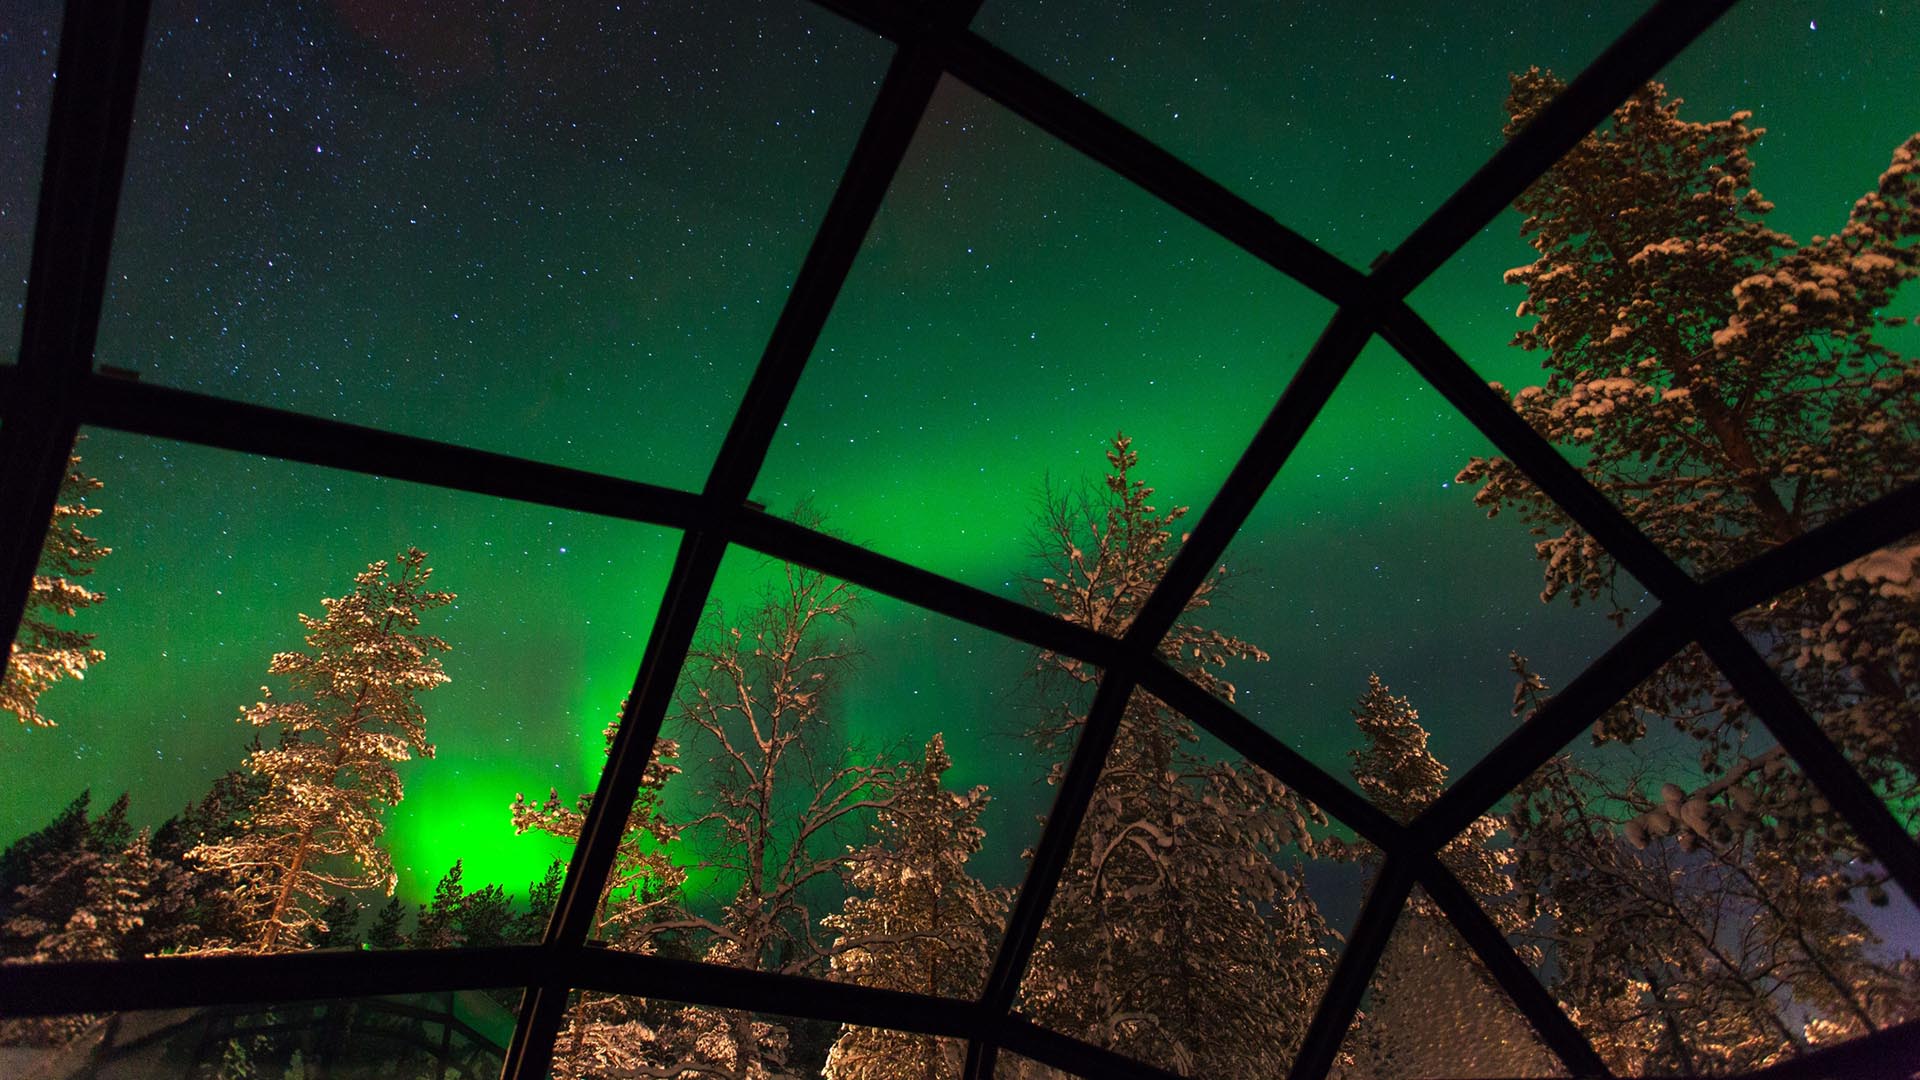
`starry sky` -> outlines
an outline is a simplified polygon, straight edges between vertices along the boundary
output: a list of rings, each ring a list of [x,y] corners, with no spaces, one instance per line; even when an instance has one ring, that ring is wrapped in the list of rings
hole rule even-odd
[[[329,0],[260,4],[238,19],[224,4],[156,2],[97,356],[146,380],[684,488],[700,485],[840,174],[891,53],[885,43],[803,2],[553,4],[513,15],[495,3]],[[843,537],[1018,599],[1040,492],[1099,478],[1105,439],[1126,430],[1160,499],[1201,512],[1331,313],[1330,305],[951,80],[942,84],[815,352],[753,495],[779,511],[807,502]],[[87,785],[102,799],[131,790],[136,819],[157,823],[242,760],[238,709],[257,700],[271,653],[298,645],[297,620],[371,561],[417,544],[459,602],[431,626],[451,643],[449,685],[422,698],[439,757],[411,765],[387,834],[407,897],[421,900],[450,863],[518,891],[565,848],[509,829],[512,796],[591,790],[605,726],[631,684],[677,541],[672,532],[98,430],[78,450],[103,483],[95,532],[116,549],[92,581],[109,599],[85,615],[108,659],[42,702],[58,729],[0,731],[0,843],[38,826]],[[1506,73],[1534,64],[1574,74],[1645,5],[1391,4],[1286,15],[1249,0],[1189,4],[989,0],[976,29],[1356,266],[1393,247],[1499,144]],[[1353,702],[1374,670],[1420,708],[1440,756],[1460,771],[1508,731],[1509,650],[1563,683],[1619,633],[1594,609],[1541,605],[1529,539],[1510,521],[1485,521],[1452,475],[1486,444],[1385,346],[1370,346],[1226,556],[1234,580],[1213,618],[1274,655],[1234,676],[1252,718],[1342,776]],[[1798,236],[1833,230],[1916,122],[1911,95],[1920,4],[1752,2],[1734,12],[1664,76],[1701,120],[1747,107],[1770,132],[1754,154],[1775,227]],[[992,785],[984,873],[1011,882],[1047,801],[1044,762],[1015,736],[1033,697],[1023,651],[971,628],[877,597],[859,617],[860,664],[838,707],[847,748],[909,752],[935,730],[946,733],[956,783]],[[17,337],[58,6],[42,0],[0,2],[0,70],[18,139],[0,140],[0,331]],[[1486,377],[1524,386],[1538,361],[1507,347],[1519,295],[1499,275],[1530,257],[1509,214],[1420,289],[1412,302]],[[723,566],[718,596],[745,605],[770,567],[740,551]]]

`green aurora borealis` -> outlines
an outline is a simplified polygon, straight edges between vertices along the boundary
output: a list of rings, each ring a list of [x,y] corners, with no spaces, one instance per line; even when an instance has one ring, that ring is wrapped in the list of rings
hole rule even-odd
[[[685,488],[700,485],[847,157],[889,55],[885,44],[805,3],[728,0],[724,12],[642,3],[621,14],[487,17],[491,4],[278,3],[234,24],[177,0],[157,4],[98,357],[159,382]],[[1134,436],[1144,479],[1198,516],[1332,312],[1329,304],[956,83],[943,84],[813,357],[754,495],[778,511],[808,501],[840,535],[984,588],[1019,597],[1042,484],[1098,479],[1112,432]],[[408,791],[387,832],[407,897],[419,901],[451,862],[518,892],[560,851],[508,826],[513,795],[592,790],[605,726],[631,684],[675,548],[671,531],[94,430],[79,451],[104,484],[94,531],[116,549],[91,582],[110,598],[83,617],[108,659],[43,700],[59,728],[1,732],[0,843],[39,826],[85,786],[100,803],[131,790],[136,821],[157,823],[242,759],[237,710],[257,699],[271,653],[298,645],[298,623],[369,561],[417,544],[459,603],[429,626],[451,642],[449,685],[422,698],[439,757],[406,768]],[[976,22],[983,33],[1357,266],[1397,243],[1499,144],[1506,71],[1537,63],[1571,76],[1643,5],[1396,5],[1290,22],[1264,4],[995,3]],[[1507,731],[1509,649],[1561,684],[1618,633],[1596,610],[1541,604],[1529,540],[1511,521],[1486,522],[1451,477],[1485,443],[1384,346],[1371,345],[1226,557],[1238,577],[1213,619],[1274,653],[1236,676],[1251,717],[1343,776],[1350,704],[1374,670],[1415,703],[1456,774]],[[1754,156],[1775,227],[1799,237],[1832,230],[1914,127],[1920,3],[1746,3],[1667,73],[1695,120],[1746,107],[1769,132]],[[1028,657],[983,633],[878,597],[858,623],[863,660],[840,705],[849,742],[904,750],[944,730],[959,783],[993,786],[986,865],[1009,880],[1045,806],[1044,768],[1016,738]],[[1487,377],[1524,385],[1537,361],[1506,347],[1519,295],[1499,275],[1530,257],[1508,214],[1414,295],[1414,305]],[[7,332],[16,333],[36,160],[4,156]],[[25,56],[58,5],[7,1],[8,56]],[[765,560],[740,551],[724,567],[719,596],[744,604]],[[20,62],[4,76],[44,123],[46,66]]]

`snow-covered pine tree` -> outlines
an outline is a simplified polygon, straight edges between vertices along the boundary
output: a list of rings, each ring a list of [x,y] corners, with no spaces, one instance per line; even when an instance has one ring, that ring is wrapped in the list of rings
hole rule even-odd
[[[192,951],[213,943],[242,939],[245,914],[239,902],[235,878],[230,874],[209,870],[187,856],[193,848],[239,837],[255,803],[269,789],[267,778],[243,767],[230,770],[215,780],[203,798],[186,806],[155,830],[153,848],[156,857],[184,884],[178,902],[165,902],[151,914],[146,930],[154,941],[150,951]],[[249,754],[262,748],[257,733],[248,748]]]
[[[0,710],[11,712],[25,725],[52,726],[56,723],[38,710],[40,696],[60,679],[82,679],[89,665],[104,660],[105,653],[92,645],[96,634],[74,630],[54,621],[55,616],[68,618],[106,598],[80,584],[111,551],[80,527],[102,511],[86,504],[86,497],[103,486],[100,481],[80,471],[80,456],[74,455],[62,480],[21,621],[0,686]]]
[[[231,947],[264,953],[297,948],[317,912],[335,892],[379,888],[391,893],[396,881],[389,856],[380,845],[384,812],[402,799],[403,785],[393,763],[433,754],[417,695],[447,682],[437,655],[450,647],[439,637],[419,632],[421,612],[451,604],[454,594],[426,589],[432,572],[422,551],[410,548],[390,564],[378,560],[357,576],[348,595],[322,600],[325,616],[300,616],[310,651],[277,653],[268,673],[286,677],[302,700],[266,699],[242,711],[241,723],[279,729],[277,745],[250,753],[246,767],[267,780],[267,790],[252,805],[238,835],[196,847],[189,854],[201,867],[233,876],[244,912],[243,937]]]
[[[15,902],[0,933],[10,942],[31,942],[28,952],[7,957],[9,963],[118,959],[155,904],[154,887],[163,872],[152,854],[150,833],[143,829],[128,839],[122,830],[107,837],[125,845],[103,849],[88,843],[66,853],[64,858],[43,857],[37,864],[46,876],[18,888]],[[72,1040],[99,1018],[92,1015],[78,1014],[6,1020],[0,1027],[0,1042],[58,1046]]]
[[[1513,392],[1511,404],[1535,429],[1576,456],[1587,476],[1661,546],[1700,572],[1724,570],[1920,476],[1920,359],[1889,348],[1880,331],[1909,321],[1880,314],[1920,270],[1920,133],[1894,150],[1892,163],[1833,233],[1801,244],[1763,224],[1771,205],[1753,188],[1751,151],[1762,134],[1741,111],[1722,121],[1689,122],[1659,84],[1647,84],[1515,203],[1538,258],[1506,275],[1528,291],[1518,313],[1534,320],[1513,342],[1543,355],[1544,383]],[[1910,539],[1734,618],[1791,681],[1831,736],[1897,808],[1912,814],[1920,804],[1920,546]],[[1505,458],[1473,458],[1459,475],[1491,515],[1512,508],[1533,527],[1544,568],[1543,598],[1608,599],[1623,617],[1615,562]],[[1634,692],[1635,708],[1617,711],[1595,735],[1630,740],[1644,733],[1646,717],[1668,720],[1702,739],[1703,768],[1711,775],[1726,770],[1748,718],[1702,653],[1691,649]],[[1792,817],[1796,858],[1851,858],[1860,848],[1833,816],[1808,814],[1815,795],[1803,781],[1769,812]],[[1509,132],[1517,131],[1561,89],[1560,81],[1537,70],[1512,77]]]
[[[849,882],[853,889],[840,912],[821,920],[835,934],[831,967],[834,977],[870,986],[962,999],[977,997],[992,961],[994,947],[1003,929],[1009,898],[1004,890],[988,888],[967,873],[967,861],[979,851],[985,834],[976,823],[989,798],[983,785],[963,793],[946,790],[941,781],[952,762],[938,733],[926,745],[921,762],[900,764],[868,845],[851,853]],[[965,1049],[951,1040],[848,1024],[830,1048],[824,1071],[825,1080],[952,1080],[960,1075]]]
[[[381,909],[367,935],[366,943],[369,947],[379,949],[395,949],[406,946],[406,936],[403,931],[406,915],[406,907],[397,895],[391,897]]]
[[[541,880],[529,884],[526,909],[515,917],[507,931],[509,941],[513,943],[537,943],[543,940],[546,928],[559,897],[564,881],[566,864],[557,858],[549,866]]]
[[[1308,823],[1325,822],[1321,813],[1274,778],[1243,761],[1211,761],[1196,753],[1193,723],[1142,691],[1125,706],[1122,723],[1059,886],[1022,990],[1021,1009],[1054,1029],[1185,1074],[1227,1077],[1283,1075],[1290,1066],[1332,965],[1331,933],[1289,861],[1315,849]],[[1152,489],[1134,477],[1137,455],[1121,434],[1106,455],[1112,470],[1099,490],[1065,497],[1050,493],[1035,542],[1046,569],[1036,598],[1067,621],[1109,633],[1124,632],[1178,550],[1173,531],[1186,508],[1155,509]],[[1245,640],[1187,621],[1210,606],[1221,578],[1205,580],[1160,648],[1169,661],[1199,685],[1231,701],[1235,689],[1222,673],[1231,660],[1264,660],[1267,654]],[[1085,720],[1071,691],[1029,733],[1043,749],[1063,751]],[[1074,659],[1042,652],[1037,660],[1043,688],[1057,680],[1073,691],[1092,683],[1098,674]]]
[[[1416,890],[1387,945],[1372,980],[1369,1005],[1348,1040],[1356,1061],[1345,1074],[1355,1080],[1400,1080],[1443,1075],[1558,1076],[1561,1067],[1435,905]],[[1410,822],[1443,792],[1448,769],[1427,749],[1428,733],[1408,699],[1394,695],[1376,673],[1352,714],[1363,745],[1350,753],[1356,785],[1381,809],[1402,824]],[[1441,858],[1500,927],[1511,935],[1528,925],[1511,881],[1512,852],[1496,843],[1501,821],[1482,815],[1441,851]],[[1370,861],[1378,855],[1367,845],[1335,845],[1344,854]]]

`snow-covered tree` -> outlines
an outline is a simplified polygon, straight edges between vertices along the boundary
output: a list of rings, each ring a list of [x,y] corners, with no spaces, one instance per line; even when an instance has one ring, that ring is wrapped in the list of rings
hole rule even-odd
[[[984,785],[963,793],[946,790],[941,781],[952,762],[938,733],[927,743],[920,763],[903,763],[894,775],[886,806],[878,812],[874,838],[850,862],[852,893],[839,913],[821,920],[835,934],[831,967],[834,977],[868,986],[962,999],[977,997],[989,969],[1010,901],[1004,890],[988,888],[969,874],[965,864],[980,848],[985,834],[976,823],[988,800]],[[965,1048],[952,1040],[848,1024],[842,1028],[826,1059],[826,1080],[951,1080],[960,1076]]]
[[[827,707],[852,659],[845,633],[860,599],[854,587],[798,565],[782,564],[743,619],[716,606],[688,656],[672,719],[698,763],[690,775],[705,811],[685,826],[700,867],[732,885],[732,897],[716,915],[690,911],[666,928],[682,934],[706,961],[797,974],[825,975],[835,948],[817,909],[842,898],[849,859],[845,841],[890,802],[891,768],[843,753]],[[698,1068],[741,1079],[777,1072],[790,1047],[789,1033],[738,1011],[688,1009],[674,1020],[677,1043],[699,1047]]]
[[[58,492],[23,615],[0,686],[0,709],[13,713],[22,724],[55,726],[39,709],[39,697],[60,679],[82,679],[89,665],[104,660],[105,653],[93,646],[95,633],[78,631],[54,620],[72,618],[81,610],[105,600],[105,596],[80,584],[112,550],[82,530],[82,525],[102,512],[86,503],[87,496],[103,487],[100,481],[80,471],[80,456],[72,456]]]
[[[8,943],[25,944],[26,950],[7,957],[9,963],[120,959],[156,903],[154,885],[162,879],[162,868],[152,856],[150,835],[145,829],[131,837],[106,836],[95,821],[92,835],[72,850],[41,858],[36,864],[41,877],[18,887],[0,934]],[[58,1046],[72,1039],[98,1019],[88,1014],[12,1019],[0,1025],[0,1042]],[[125,845],[102,849],[97,843],[104,839],[125,840]],[[123,825],[125,801],[116,804]]]
[[[232,946],[265,953],[298,947],[321,907],[337,892],[379,888],[391,893],[397,878],[381,843],[385,811],[402,800],[403,785],[393,763],[433,754],[417,695],[447,682],[437,654],[450,648],[442,639],[419,631],[421,612],[452,603],[453,594],[426,589],[431,572],[423,552],[410,548],[391,565],[378,560],[357,576],[348,595],[322,600],[325,616],[300,616],[310,651],[277,653],[268,673],[286,678],[301,699],[282,702],[270,696],[242,712],[241,723],[279,730],[277,744],[250,753],[246,767],[266,780],[268,789],[253,803],[238,835],[196,847],[189,854],[203,868],[232,876],[244,911],[243,937]]]
[[[1416,890],[1386,946],[1371,983],[1369,1002],[1347,1039],[1352,1060],[1342,1074],[1352,1080],[1395,1080],[1447,1075],[1556,1076],[1561,1068],[1438,907]],[[1364,794],[1396,821],[1407,824],[1443,793],[1448,770],[1427,748],[1428,734],[1408,699],[1396,696],[1377,675],[1370,675],[1367,690],[1352,713],[1363,744],[1353,752],[1353,777]],[[1440,851],[1441,859],[1502,929],[1514,934],[1530,923],[1513,890],[1511,850],[1496,840],[1503,823],[1483,815]],[[1372,862],[1378,854],[1365,844],[1334,845],[1342,854]]]
[[[670,854],[681,829],[664,814],[661,800],[664,783],[677,773],[678,742],[664,736],[657,739],[596,908],[595,931],[599,939],[625,951],[653,953],[670,944],[685,911],[680,893],[686,874]],[[586,1080],[634,1074],[634,1070],[657,1068],[678,1061],[684,1033],[666,1029],[695,1023],[697,1017],[627,996],[581,991],[570,1003],[565,1023],[556,1042],[553,1067],[557,1080]],[[552,788],[544,803],[535,805],[519,794],[509,810],[516,833],[535,831],[577,842],[593,797],[582,793],[569,807]],[[529,911],[517,930],[526,940],[539,941],[559,894],[565,868],[557,861],[529,894]],[[616,719],[603,730],[605,746],[610,750],[619,725]]]
[[[1920,133],[1895,148],[1891,165],[1833,233],[1799,244],[1763,223],[1771,206],[1752,185],[1752,149],[1762,133],[1741,112],[1721,121],[1689,122],[1659,84],[1648,84],[1516,202],[1538,259],[1507,274],[1528,293],[1518,312],[1534,320],[1513,342],[1542,355],[1546,381],[1511,394],[1512,406],[1545,436],[1574,455],[1589,478],[1656,542],[1696,571],[1722,571],[1920,476],[1920,360],[1884,344],[1882,331],[1908,320],[1881,314],[1902,286],[1920,274]],[[1831,736],[1895,805],[1911,813],[1920,790],[1920,544],[1909,539],[1736,617],[1790,679]],[[1460,474],[1491,514],[1512,508],[1533,526],[1544,571],[1543,598],[1608,599],[1622,615],[1617,564],[1505,459],[1476,457]],[[1595,729],[1597,739],[1637,739],[1649,718],[1669,721],[1701,738],[1705,771],[1721,772],[1748,719],[1699,650],[1691,650],[1635,692],[1634,704]],[[1517,131],[1562,85],[1538,70],[1515,76],[1508,107]],[[1799,832],[1844,860],[1859,848],[1830,814]],[[1802,783],[1797,802],[1810,805],[1815,794]]]
[[[1829,859],[1802,859],[1792,846],[1774,840],[1790,823],[1757,821],[1756,809],[1779,801],[1775,785],[1797,790],[1800,782],[1781,755],[1745,763],[1691,793],[1669,782],[1650,795],[1638,775],[1608,775],[1563,754],[1546,764],[1515,791],[1505,822],[1513,838],[1517,885],[1540,920],[1526,932],[1554,958],[1554,989],[1616,1071],[1703,1074],[1759,1068],[1825,1040],[1872,1031],[1920,1014],[1920,990],[1911,961],[1892,957],[1848,900],[1857,886],[1853,869]],[[1534,708],[1547,690],[1519,661],[1521,710]]]
[[[1325,821],[1318,811],[1271,776],[1242,761],[1212,761],[1197,752],[1193,723],[1142,691],[1125,705],[1121,726],[1068,861],[1022,990],[1021,1009],[1054,1029],[1189,1075],[1233,1077],[1285,1074],[1297,1050],[1332,965],[1332,935],[1291,863],[1316,848],[1308,824]],[[1037,590],[1043,603],[1069,622],[1116,635],[1126,629],[1177,553],[1174,529],[1186,508],[1155,509],[1152,489],[1133,476],[1138,457],[1123,434],[1107,453],[1112,470],[1101,489],[1075,496],[1050,496],[1035,539],[1046,569]],[[1220,577],[1207,578],[1160,647],[1168,660],[1199,685],[1231,701],[1234,689],[1221,672],[1231,661],[1266,659],[1256,645],[1188,621],[1210,606]],[[1043,749],[1063,751],[1084,723],[1082,692],[1098,673],[1072,658],[1042,652],[1037,663],[1043,687],[1068,690],[1029,733]]]
[[[255,803],[268,789],[268,780],[243,766],[229,771],[214,781],[205,795],[162,824],[154,833],[153,852],[183,885],[177,902],[163,902],[150,916],[151,951],[192,951],[216,943],[240,940],[244,935],[245,912],[238,898],[237,880],[230,873],[211,871],[187,856],[194,848],[239,837]],[[262,746],[256,733],[247,752],[257,752]]]

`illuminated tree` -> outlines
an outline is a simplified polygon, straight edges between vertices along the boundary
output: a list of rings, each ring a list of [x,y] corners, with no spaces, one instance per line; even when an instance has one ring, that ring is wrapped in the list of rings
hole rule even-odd
[[[672,718],[701,760],[696,777],[705,811],[686,825],[702,868],[735,885],[732,898],[715,917],[691,912],[665,927],[681,933],[711,962],[796,974],[824,975],[835,949],[815,909],[843,896],[848,859],[844,834],[865,823],[867,814],[890,804],[891,769],[840,754],[828,707],[852,656],[843,635],[860,598],[851,586],[794,564],[784,564],[742,620],[716,607],[687,658]],[[675,1020],[678,1044],[697,1047],[687,1066],[746,1080],[781,1070],[789,1048],[789,1033],[738,1011],[687,1009]]]
[[[976,997],[985,981],[1009,902],[1004,890],[986,888],[966,871],[966,863],[980,848],[985,834],[976,823],[988,800],[984,786],[963,793],[946,790],[940,781],[952,763],[938,734],[927,743],[921,763],[903,764],[896,774],[870,844],[852,853],[850,883],[856,892],[848,897],[841,912],[822,920],[835,934],[831,967],[835,977],[870,986],[960,999]],[[846,1025],[828,1053],[824,1074],[827,1080],[945,1080],[959,1077],[965,1055],[958,1043],[918,1034]]]
[[[1662,547],[1698,571],[1721,571],[1920,476],[1920,364],[1881,343],[1880,331],[1907,321],[1880,315],[1902,284],[1920,274],[1920,133],[1907,140],[1837,232],[1799,244],[1763,224],[1771,205],[1751,186],[1751,149],[1761,134],[1742,112],[1716,122],[1687,122],[1659,85],[1649,83],[1516,202],[1538,259],[1506,275],[1528,291],[1519,313],[1534,320],[1513,342],[1543,355],[1546,381],[1511,394],[1512,406],[1545,436],[1574,455],[1588,477]],[[1914,807],[1920,757],[1920,545],[1909,540],[1736,618],[1820,716],[1824,729],[1898,807]],[[1505,459],[1476,457],[1459,475],[1491,515],[1512,508],[1532,525],[1545,569],[1542,598],[1608,599],[1623,618],[1616,562]],[[1726,770],[1747,718],[1698,649],[1690,651],[1636,691],[1633,708],[1614,712],[1595,737],[1635,739],[1651,715],[1703,738],[1703,766],[1710,775]],[[1786,812],[1804,823],[1798,834],[1845,857],[1859,850],[1831,818],[1805,813],[1815,794],[1802,783]],[[1537,70],[1513,78],[1510,133],[1534,116],[1562,84]]]
[[[657,739],[596,908],[595,928],[600,940],[627,952],[657,953],[685,915],[680,893],[686,874],[668,852],[681,830],[662,813],[661,794],[666,781],[677,773],[678,743],[664,736]],[[553,1069],[558,1080],[617,1076],[679,1060],[673,1033],[662,1030],[686,1019],[674,1010],[663,1010],[631,997],[582,990],[570,1004],[564,1026],[556,1042]],[[510,810],[516,834],[535,830],[576,843],[593,800],[591,794],[581,794],[570,807],[551,788],[546,801],[537,806],[518,794]],[[529,911],[516,930],[528,940],[540,940],[560,891],[565,869],[558,861],[529,893]],[[610,750],[618,725],[617,719],[604,729],[605,746]]]
[[[1189,1075],[1233,1076],[1282,1075],[1288,1070],[1332,965],[1330,932],[1294,870],[1281,864],[1315,850],[1308,823],[1325,821],[1319,811],[1267,774],[1242,761],[1211,762],[1194,751],[1197,734],[1191,722],[1142,691],[1125,705],[1121,727],[1074,845],[1022,989],[1022,1009],[1051,1028]],[[1126,437],[1117,436],[1107,456],[1112,469],[1101,489],[1074,497],[1050,496],[1036,539],[1047,573],[1038,583],[1040,600],[1069,622],[1107,633],[1123,633],[1175,557],[1174,529],[1186,508],[1155,509],[1151,489],[1132,475],[1138,459]],[[1266,654],[1247,641],[1182,620],[1161,644],[1165,658],[1200,686],[1230,701],[1235,690],[1220,672],[1233,660],[1265,660]],[[1037,662],[1043,686],[1068,690],[1030,734],[1045,749],[1062,752],[1084,723],[1082,691],[1098,674],[1074,659],[1042,652]],[[1209,607],[1220,578],[1206,579],[1185,610],[1189,618]]]
[[[1526,931],[1556,959],[1555,993],[1572,1010],[1611,1066],[1620,1071],[1702,1074],[1756,1069],[1821,1041],[1872,1031],[1920,1014],[1920,986],[1911,962],[1885,956],[1882,943],[1847,901],[1855,882],[1844,863],[1807,859],[1774,837],[1780,821],[1761,827],[1756,809],[1782,800],[1778,787],[1797,790],[1800,782],[1778,755],[1729,772],[1691,794],[1668,782],[1652,796],[1639,776],[1605,775],[1562,754],[1516,788],[1507,817],[1520,892],[1543,920]],[[1545,697],[1546,686],[1519,661],[1521,710],[1530,711]]]
[[[1557,1076],[1559,1063],[1540,1043],[1529,1025],[1425,893],[1416,890],[1388,942],[1371,982],[1369,1005],[1348,1040],[1354,1060],[1344,1074],[1351,1079],[1455,1075]],[[1352,752],[1354,781],[1373,803],[1402,825],[1410,822],[1443,793],[1448,770],[1427,748],[1428,734],[1408,699],[1395,696],[1377,675],[1369,675],[1368,688],[1352,714],[1363,745]],[[1514,891],[1511,850],[1495,842],[1504,824],[1496,817],[1480,816],[1440,851],[1440,858],[1501,928],[1511,935],[1531,924]],[[1367,844],[1332,845],[1347,856],[1374,863],[1379,854]]]
[[[450,648],[441,638],[419,632],[421,612],[450,604],[454,595],[425,588],[431,575],[424,552],[410,548],[392,565],[378,560],[356,577],[350,594],[322,600],[325,616],[300,616],[310,651],[276,653],[268,673],[286,677],[302,700],[265,699],[242,712],[241,723],[279,729],[277,745],[252,751],[246,767],[266,780],[267,790],[253,803],[238,835],[196,847],[189,854],[202,868],[231,875],[243,910],[243,938],[232,946],[265,953],[296,948],[335,892],[380,888],[391,894],[397,878],[380,842],[384,812],[402,799],[403,785],[393,763],[433,754],[417,695],[448,681],[436,654]]]
[[[86,497],[103,486],[100,481],[79,471],[80,457],[70,456],[68,469],[62,480],[22,618],[0,686],[0,709],[13,713],[24,724],[53,727],[55,723],[39,711],[39,696],[60,679],[82,679],[89,665],[103,660],[105,653],[92,645],[96,635],[57,624],[54,617],[72,618],[80,611],[106,598],[80,584],[112,550],[82,530],[81,525],[102,512],[86,504]]]

